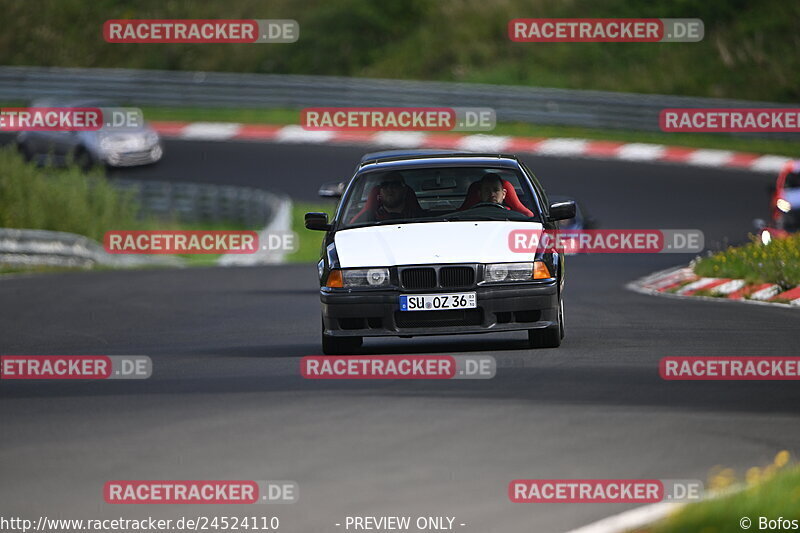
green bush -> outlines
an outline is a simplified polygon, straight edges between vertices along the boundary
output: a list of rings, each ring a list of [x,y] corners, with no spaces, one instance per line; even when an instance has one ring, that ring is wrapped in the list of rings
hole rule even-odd
[[[782,0],[655,0],[645,3],[633,0],[508,0],[496,1],[474,0],[303,0],[230,0],[223,2],[140,0],[135,3],[118,0],[43,0],[4,2],[4,19],[10,22],[0,35],[0,65],[131,68],[387,77],[493,83],[794,102],[800,97],[797,73],[800,69],[800,42],[797,31],[800,3]],[[705,38],[698,43],[515,43],[507,37],[507,24],[511,18],[636,17],[701,18],[705,25]],[[293,44],[111,44],[102,39],[102,25],[107,19],[205,19],[296,19],[300,25],[300,39]]]
[[[86,174],[76,167],[60,168],[40,168],[31,163],[26,163],[13,146],[0,147],[0,227],[9,228],[61,231],[83,235],[102,242],[104,233],[109,230],[143,229],[148,223],[137,219],[138,206],[131,196],[113,189],[99,168]]]

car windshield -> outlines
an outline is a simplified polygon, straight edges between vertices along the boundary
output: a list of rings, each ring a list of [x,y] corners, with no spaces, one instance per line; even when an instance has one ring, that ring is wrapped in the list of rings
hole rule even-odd
[[[540,218],[533,196],[533,191],[527,180],[513,168],[469,167],[436,167],[368,172],[357,177],[346,199],[346,204],[341,212],[341,227],[345,228],[401,222],[417,222],[471,220],[535,220]]]

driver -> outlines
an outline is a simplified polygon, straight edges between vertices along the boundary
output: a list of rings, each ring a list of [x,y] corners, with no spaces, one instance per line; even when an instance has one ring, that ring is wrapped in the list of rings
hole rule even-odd
[[[501,177],[495,173],[487,173],[480,180],[479,190],[481,202],[493,203],[502,205],[506,196],[506,192],[503,186]],[[502,206],[508,209],[508,207]]]
[[[530,220],[530,216],[514,210],[503,204],[507,194],[507,192],[503,186],[503,181],[500,175],[491,172],[484,175],[478,183],[478,192],[480,201],[463,212],[469,216],[486,217],[490,219],[523,220]]]

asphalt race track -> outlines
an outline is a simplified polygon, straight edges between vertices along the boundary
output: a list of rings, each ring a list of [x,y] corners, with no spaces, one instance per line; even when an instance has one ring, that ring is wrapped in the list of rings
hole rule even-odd
[[[627,291],[623,285],[637,277],[690,260],[685,254],[569,256],[565,302],[567,337],[559,350],[526,350],[524,333],[366,341],[362,353],[491,354],[498,360],[498,374],[494,380],[416,381],[306,381],[299,376],[299,357],[320,353],[317,285],[315,265],[74,273],[0,278],[0,352],[4,354],[60,354],[150,355],[155,373],[149,381],[5,382],[0,386],[1,476],[0,500],[9,514],[71,518],[275,514],[281,518],[281,531],[302,533],[344,531],[335,525],[349,515],[455,515],[458,530],[469,532],[563,532],[633,506],[603,504],[511,504],[507,496],[507,483],[516,478],[614,478],[703,479],[716,464],[742,469],[767,464],[778,450],[800,451],[800,391],[794,382],[665,382],[658,377],[658,360],[667,355],[795,356],[800,342],[800,314],[794,309],[652,297]],[[572,194],[585,202],[604,228],[699,228],[705,232],[707,248],[743,240],[753,218],[766,215],[768,174],[628,162],[526,157],[526,161],[551,193]],[[349,176],[364,147],[168,141],[165,159],[155,167],[112,171],[111,176],[252,185],[285,192],[299,200],[315,200],[319,184]],[[114,506],[103,503],[102,484],[113,479],[273,479],[298,481],[301,495],[298,504],[267,506]]]

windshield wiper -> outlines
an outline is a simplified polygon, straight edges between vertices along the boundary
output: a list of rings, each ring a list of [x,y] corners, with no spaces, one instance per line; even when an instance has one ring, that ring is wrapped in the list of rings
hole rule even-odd
[[[388,220],[376,221],[371,225],[389,225],[397,223],[401,223],[399,224],[412,222],[415,220],[413,219],[386,219]]]
[[[391,219],[379,221],[374,222],[372,225],[389,225],[397,223],[398,224],[416,223],[435,222],[449,221],[448,219],[440,217],[435,218],[421,218]]]
[[[450,221],[468,221],[472,220],[483,221],[498,221],[509,220],[507,219],[498,217],[494,217],[483,215],[458,215],[454,216],[446,217],[445,220]]]
[[[387,220],[359,223],[349,226],[342,229],[347,229],[367,227],[384,225],[401,224],[421,223],[432,222],[448,222],[452,219],[441,217],[431,218],[397,219],[387,219]]]

